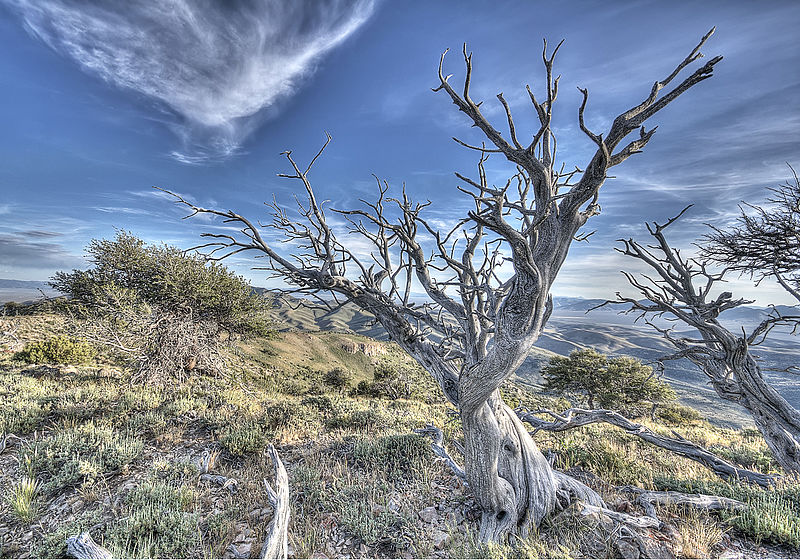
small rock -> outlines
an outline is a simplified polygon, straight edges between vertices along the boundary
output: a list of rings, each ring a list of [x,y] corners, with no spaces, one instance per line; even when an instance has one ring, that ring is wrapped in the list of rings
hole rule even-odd
[[[240,533],[239,533],[234,540],[234,542],[239,543],[246,541],[247,537],[244,532]]]
[[[438,518],[438,514],[436,508],[432,506],[430,506],[421,510],[418,514],[421,520],[426,523],[432,523]]]
[[[432,538],[432,543],[436,550],[441,550],[445,548],[449,544],[450,538],[449,534],[438,530],[433,533]]]
[[[393,512],[398,512],[400,509],[400,505],[393,499],[395,498],[390,498],[388,504],[388,509]]]
[[[616,544],[620,554],[620,557],[626,559],[636,559],[640,558],[640,551],[638,547],[634,544],[627,541],[628,540],[619,539]]]
[[[73,514],[77,514],[84,505],[84,502],[79,499],[77,500],[71,504],[71,510]]]
[[[237,554],[245,558],[249,558],[251,551],[252,547],[252,543],[247,543],[241,544],[236,547]]]

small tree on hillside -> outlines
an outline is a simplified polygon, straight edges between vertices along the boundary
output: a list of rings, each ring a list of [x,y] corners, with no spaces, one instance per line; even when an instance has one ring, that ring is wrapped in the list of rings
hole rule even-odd
[[[539,96],[526,90],[539,123],[528,134],[518,131],[503,93],[497,95],[509,134],[500,133],[481,111],[481,103],[471,99],[472,57],[464,48],[465,80],[458,92],[450,83],[441,57],[436,91],[443,92],[485,137],[492,147],[459,142],[480,155],[476,178],[457,174],[471,209],[447,231],[438,230],[423,212],[430,202],[414,202],[404,190],[392,198],[387,183],[377,181],[377,199],[355,210],[332,210],[316,197],[309,174],[325,146],[306,166],[300,164],[286,151],[290,172],[282,176],[299,182],[304,194],[295,213],[273,202],[270,229],[233,211],[202,208],[175,194],[176,201],[189,207],[191,215],[210,214],[234,226],[226,233],[206,233],[207,247],[217,259],[251,250],[264,257],[260,266],[294,286],[296,291],[332,307],[350,303],[374,315],[390,337],[432,375],[449,401],[458,409],[464,432],[464,475],[482,512],[479,537],[483,541],[503,541],[509,533],[524,535],[552,511],[577,499],[599,507],[604,503],[598,494],[575,479],[552,469],[513,410],[504,403],[499,388],[524,361],[554,310],[550,290],[580,229],[599,212],[599,191],[612,168],[645,149],[656,129],[645,129],[645,123],[687,90],[710,77],[721,58],[716,56],[671,87],[683,70],[703,56],[700,51],[711,32],[662,80],[656,82],[642,101],[611,119],[607,134],[596,134],[585,125],[584,114],[589,97],[586,89],[577,116],[579,127],[594,148],[582,169],[558,163],[552,118],[560,80],[553,71],[556,50],[542,53],[546,79]],[[494,184],[483,164],[495,152],[511,163],[510,174]],[[349,222],[351,232],[371,246],[366,252],[335,229],[332,213]],[[421,288],[427,295],[426,302],[412,301],[412,294]],[[282,242],[298,249],[293,255],[282,250]]]
[[[610,358],[592,349],[574,350],[569,357],[556,356],[551,358],[548,364],[541,370],[545,381],[545,390],[562,394],[577,394],[585,398],[589,409],[600,408],[639,412],[646,407],[653,409],[657,406],[676,398],[675,393],[669,385],[657,377],[650,366],[645,365],[634,358],[624,356]]]
[[[86,250],[93,267],[85,271],[59,272],[52,279],[51,286],[70,298],[66,310],[77,319],[76,324],[85,337],[114,350],[130,360],[138,381],[162,381],[195,368],[215,370],[221,365],[220,349],[223,339],[239,335],[269,333],[270,325],[267,315],[269,301],[253,291],[246,281],[218,263],[207,263],[203,257],[189,254],[169,245],[150,245],[129,233],[120,231],[114,240],[93,240]]]

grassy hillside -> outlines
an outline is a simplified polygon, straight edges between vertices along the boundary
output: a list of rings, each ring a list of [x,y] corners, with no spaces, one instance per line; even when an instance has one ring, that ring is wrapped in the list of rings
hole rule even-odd
[[[540,386],[542,382],[539,373],[542,365],[553,355],[567,355],[576,349],[591,348],[608,355],[628,355],[650,363],[674,352],[674,348],[655,331],[645,325],[634,323],[633,318],[619,315],[617,308],[588,311],[603,301],[574,298],[556,298],[555,311],[529,358],[516,373],[517,380],[530,387]],[[698,409],[712,421],[722,426],[737,427],[752,426],[749,414],[736,404],[721,400],[709,386],[705,375],[689,361],[685,360],[665,362],[664,376],[677,392],[682,403]],[[372,322],[371,316],[349,305],[328,313],[298,305],[299,301],[290,297],[282,297],[277,300],[277,314],[284,330],[315,331],[319,330],[356,333],[383,340],[386,336],[382,328]],[[766,369],[782,369],[796,364],[800,348],[797,337],[778,333],[756,351]],[[796,375],[767,370],[766,377],[794,406],[800,408],[800,387]],[[748,307],[739,311],[733,320],[742,320],[750,324],[758,322],[766,313],[765,309]]]
[[[17,435],[0,455],[0,541],[3,557],[64,557],[64,537],[85,530],[121,557],[255,557],[272,514],[260,480],[274,476],[263,450],[274,442],[289,471],[292,506],[290,544],[292,557],[603,557],[620,555],[600,532],[571,509],[546,522],[541,530],[513,547],[488,549],[477,544],[474,532],[479,512],[464,485],[432,457],[427,440],[412,433],[430,421],[443,428],[452,453],[461,435],[459,421],[429,378],[393,346],[353,334],[286,332],[273,338],[252,340],[233,349],[223,376],[198,374],[181,386],[162,388],[129,384],[121,371],[101,357],[88,366],[27,365],[5,353],[0,361],[0,433]],[[555,465],[589,482],[617,510],[634,511],[633,497],[617,487],[626,484],[655,489],[686,489],[736,497],[750,504],[744,513],[701,514],[688,510],[662,508],[659,515],[675,527],[675,533],[655,535],[681,557],[719,556],[722,552],[747,556],[791,556],[800,544],[800,486],[785,484],[770,492],[721,482],[700,465],[655,448],[611,427],[593,426],[563,434],[536,433],[536,440]],[[720,429],[700,420],[646,424],[666,434],[673,430],[706,446],[742,466],[771,472],[778,470],[757,432]],[[27,341],[46,338],[61,328],[54,317],[18,317],[18,336]],[[237,480],[237,489],[200,480],[196,460],[207,450],[219,455],[211,472]],[[563,407],[565,403],[536,396],[513,382],[504,389],[511,405]]]

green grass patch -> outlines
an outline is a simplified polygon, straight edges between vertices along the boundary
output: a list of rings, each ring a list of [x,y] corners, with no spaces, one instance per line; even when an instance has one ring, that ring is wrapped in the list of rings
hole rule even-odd
[[[32,364],[63,364],[80,365],[90,363],[97,354],[97,350],[88,342],[60,335],[41,341],[29,343],[13,358]]]
[[[109,474],[132,462],[143,450],[143,441],[137,437],[117,431],[108,426],[88,422],[82,425],[61,429],[49,436],[31,443],[20,450],[20,458],[24,456],[30,459],[34,471],[44,481],[42,489],[46,493],[53,493],[63,488],[81,483],[90,485],[99,478]]]
[[[196,496],[194,490],[186,486],[155,479],[151,479],[142,483],[131,491],[124,499],[126,514],[107,529],[106,537],[110,549],[122,557],[147,558],[168,558],[191,557],[196,554],[200,541],[200,531],[198,525],[198,514],[193,511]]]
[[[406,476],[417,476],[430,467],[433,459],[429,441],[424,437],[413,435],[393,435],[372,439],[355,439],[349,452],[354,463],[361,468],[370,469],[379,469],[389,477]]]

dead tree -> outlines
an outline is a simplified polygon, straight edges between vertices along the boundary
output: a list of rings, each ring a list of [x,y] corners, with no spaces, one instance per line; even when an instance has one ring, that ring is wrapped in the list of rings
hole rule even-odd
[[[722,398],[739,404],[749,412],[779,464],[788,472],[800,473],[800,412],[791,406],[765,379],[760,364],[749,349],[762,343],[773,328],[780,325],[796,328],[800,323],[800,315],[781,314],[775,307],[770,315],[750,332],[734,333],[720,323],[719,316],[726,311],[753,302],[743,299],[734,299],[730,291],[713,296],[718,283],[724,281],[726,270],[714,272],[706,260],[683,257],[678,249],[671,247],[663,231],[679,218],[688,208],[664,224],[647,224],[647,229],[655,241],[654,245],[643,245],[633,239],[623,240],[624,248],[619,251],[644,263],[652,274],[638,276],[623,272],[630,283],[644,299],[624,297],[618,293],[614,303],[628,303],[629,311],[636,313],[661,334],[676,348],[678,352],[664,359],[688,358],[705,373],[717,394]],[[653,317],[665,318],[690,327],[698,334],[694,337],[676,335],[672,329],[655,324]]]
[[[263,268],[296,288],[299,293],[330,305],[352,304],[374,315],[387,334],[435,378],[445,395],[459,412],[464,432],[465,470],[469,487],[483,510],[479,537],[484,541],[501,541],[510,533],[524,534],[563,502],[578,499],[601,506],[599,495],[580,483],[552,470],[515,413],[503,402],[498,388],[519,367],[538,338],[553,309],[551,287],[572,243],[588,220],[600,212],[599,191],[609,170],[645,148],[656,128],[645,129],[645,122],[691,87],[711,77],[714,67],[723,57],[714,57],[673,86],[681,72],[704,55],[699,51],[711,35],[713,28],[664,80],[656,81],[644,101],[617,116],[605,135],[593,133],[583,122],[589,94],[584,90],[578,113],[579,127],[597,149],[584,168],[569,169],[556,163],[556,141],[551,122],[560,81],[553,73],[554,59],[561,43],[549,54],[546,42],[542,54],[546,77],[541,99],[527,88],[539,127],[525,138],[515,125],[510,108],[502,93],[496,95],[505,112],[508,135],[499,132],[485,117],[470,94],[473,69],[472,56],[464,47],[466,71],[463,87],[458,93],[444,73],[444,53],[439,64],[438,86],[491,143],[478,146],[455,140],[480,155],[476,178],[455,174],[464,183],[458,188],[474,206],[449,232],[436,229],[423,215],[430,202],[413,202],[404,189],[396,198],[389,195],[389,185],[377,179],[377,199],[356,210],[327,210],[316,196],[308,174],[325,147],[304,167],[297,163],[290,152],[284,152],[292,171],[281,176],[300,182],[305,190],[298,216],[273,203],[273,219],[266,227],[232,211],[202,208],[175,194],[176,200],[190,208],[190,216],[209,213],[241,228],[238,233],[206,233],[209,243],[200,245],[218,260],[245,251],[255,251],[265,258]],[[494,153],[503,155],[514,166],[514,174],[496,186],[489,180],[483,163]],[[348,221],[351,231],[370,244],[373,251],[365,256],[332,229],[331,212]],[[290,257],[265,235],[269,231],[300,249]],[[425,301],[412,301],[412,288],[425,290]],[[513,272],[504,275],[499,268],[508,262]]]
[[[707,236],[701,251],[703,258],[743,274],[748,274],[760,281],[765,278],[773,278],[795,299],[800,303],[800,180],[792,167],[793,180],[771,189],[772,195],[766,200],[766,206],[742,203],[739,216],[732,227],[724,230],[711,225],[713,232]]]

